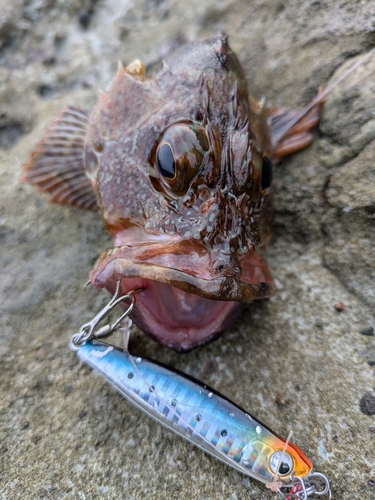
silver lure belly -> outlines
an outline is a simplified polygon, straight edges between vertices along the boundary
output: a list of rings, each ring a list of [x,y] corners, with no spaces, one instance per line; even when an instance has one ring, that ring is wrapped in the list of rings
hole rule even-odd
[[[97,341],[88,341],[79,348],[77,353],[80,359],[97,372],[131,403],[139,409],[185,439],[239,471],[264,483],[272,482],[274,475],[266,464],[275,450],[283,448],[285,442],[239,407],[215,391],[188,376],[170,369],[152,360],[138,358],[130,353]]]

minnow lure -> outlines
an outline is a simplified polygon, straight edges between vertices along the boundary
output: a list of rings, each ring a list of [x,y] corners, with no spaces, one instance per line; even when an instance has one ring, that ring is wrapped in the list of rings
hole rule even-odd
[[[84,324],[78,333],[72,337],[71,346],[77,353],[80,359],[99,374],[133,405],[169,429],[213,456],[242,473],[259,481],[288,500],[295,498],[303,500],[315,498],[332,498],[328,479],[321,473],[313,472],[311,462],[298,447],[276,434],[268,427],[260,422],[240,407],[221,394],[191,377],[156,361],[131,354],[127,348],[131,329],[131,320],[127,317],[131,312],[135,303],[134,290],[119,298],[120,283],[118,283],[114,297],[91,322]],[[130,300],[130,305],[115,323],[97,329],[98,324],[117,304]],[[116,328],[123,332],[125,348],[121,349],[103,342],[100,339],[111,334]]]

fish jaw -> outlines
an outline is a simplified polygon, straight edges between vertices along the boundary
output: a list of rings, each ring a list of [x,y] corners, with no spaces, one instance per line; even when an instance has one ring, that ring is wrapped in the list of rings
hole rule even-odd
[[[186,352],[217,337],[228,328],[240,311],[240,303],[271,296],[274,288],[272,278],[266,262],[263,257],[255,252],[250,252],[238,258],[208,249],[190,241],[176,241],[172,238],[168,241],[133,246],[125,245],[115,247],[104,252],[99,258],[90,274],[90,280],[95,287],[105,288],[113,294],[117,280],[121,282],[121,293],[125,294],[132,289],[143,289],[136,296],[136,304],[131,317],[143,331],[160,343],[180,352]]]

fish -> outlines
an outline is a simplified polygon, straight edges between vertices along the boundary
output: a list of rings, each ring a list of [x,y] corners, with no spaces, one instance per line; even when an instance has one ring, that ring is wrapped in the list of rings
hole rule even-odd
[[[138,60],[126,67],[119,63],[117,75],[104,92],[100,90],[97,102],[92,112],[74,107],[66,107],[60,112],[37,145],[23,168],[22,180],[49,194],[50,201],[100,212],[104,227],[114,239],[113,246],[100,255],[89,275],[91,283],[98,288],[104,288],[113,294],[119,280],[122,294],[133,289],[140,289],[132,315],[134,322],[147,334],[160,343],[181,352],[186,352],[217,337],[227,330],[239,313],[242,303],[271,297],[274,292],[273,277],[263,253],[271,239],[274,214],[272,183],[273,165],[282,157],[307,146],[313,138],[311,130],[319,122],[323,96],[319,94],[302,113],[266,106],[264,101],[258,102],[249,95],[244,71],[225,34],[220,33],[212,39],[188,43],[164,61],[162,69],[153,77],[146,76],[145,66]]]

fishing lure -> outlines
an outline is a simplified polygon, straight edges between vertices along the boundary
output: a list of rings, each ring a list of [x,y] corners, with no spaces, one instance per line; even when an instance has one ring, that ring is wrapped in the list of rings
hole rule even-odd
[[[115,294],[107,305],[88,323],[84,324],[71,340],[71,348],[76,351],[81,360],[98,373],[132,404],[143,412],[180,436],[240,472],[263,483],[272,490],[279,493],[286,500],[298,499],[305,500],[316,498],[331,498],[329,482],[325,475],[313,471],[313,465],[298,447],[290,442],[291,433],[285,440],[223,395],[189,376],[156,361],[131,354],[127,348],[133,322],[128,317],[134,306],[136,289],[120,297],[120,282],[118,282]],[[118,303],[130,300],[130,305],[113,324],[108,324],[99,328],[99,324]],[[116,330],[121,330],[124,338],[124,348],[121,349],[100,340]]]

